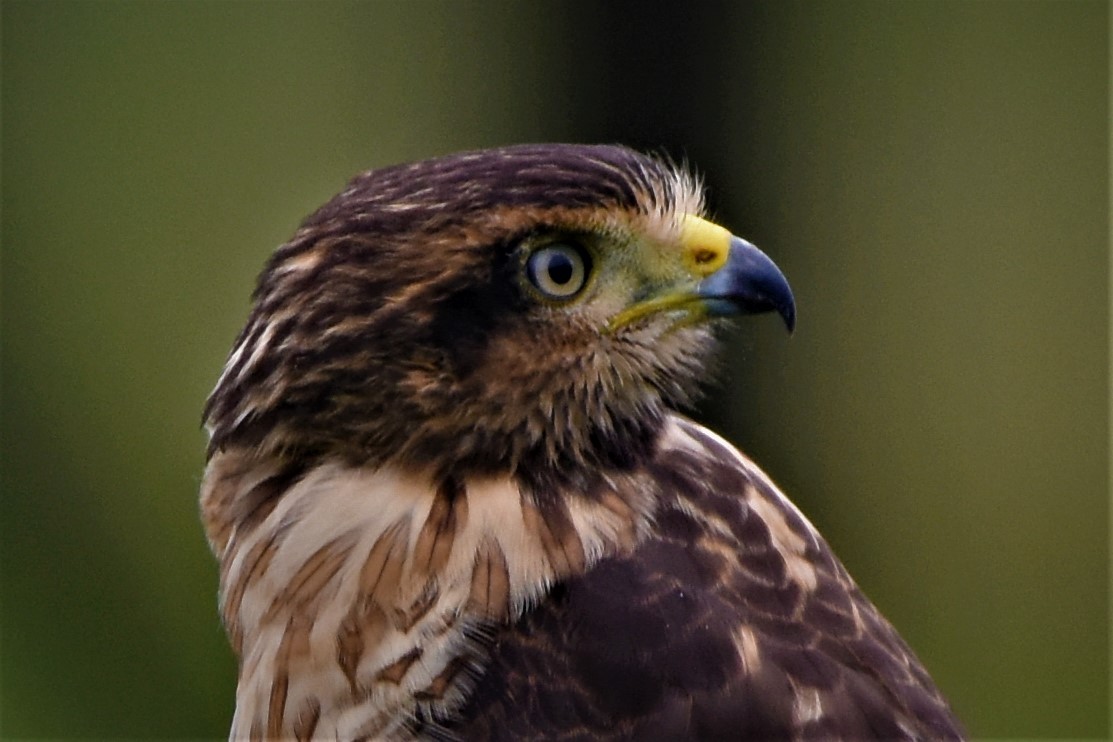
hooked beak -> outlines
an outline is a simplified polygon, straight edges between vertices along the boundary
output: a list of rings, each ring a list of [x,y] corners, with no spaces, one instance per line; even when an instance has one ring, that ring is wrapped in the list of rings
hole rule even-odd
[[[677,312],[681,314],[680,325],[736,314],[754,314],[775,311],[781,316],[790,333],[794,330],[796,317],[794,298],[786,278],[773,261],[754,245],[732,234],[722,227],[694,215],[687,215],[682,222],[679,241],[683,259],[690,276],[699,280],[694,288],[660,293],[631,305],[611,319],[606,330],[613,332],[648,316],[664,312]]]
[[[706,277],[699,283],[696,292],[710,316],[723,316],[735,314],[754,314],[775,311],[781,316],[789,332],[794,331],[796,316],[794,298],[787,279],[773,261],[754,245],[736,236],[731,235],[726,261],[720,268]]]

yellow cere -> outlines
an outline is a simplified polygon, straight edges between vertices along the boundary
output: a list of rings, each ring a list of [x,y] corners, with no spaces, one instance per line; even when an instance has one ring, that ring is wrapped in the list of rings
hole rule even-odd
[[[721,268],[727,261],[732,235],[727,229],[694,215],[688,214],[682,218],[680,233],[680,242],[686,265],[692,273],[702,278],[708,276]]]
[[[679,240],[684,265],[692,276],[700,280],[712,274],[724,266],[728,258],[732,236],[728,230],[695,215],[687,214],[681,218]],[[671,291],[662,292],[627,307],[610,319],[605,328],[605,332],[612,333],[647,316],[664,312],[680,312],[684,316],[676,318],[675,328],[700,321],[706,314],[702,298],[694,292],[694,286],[683,286]]]

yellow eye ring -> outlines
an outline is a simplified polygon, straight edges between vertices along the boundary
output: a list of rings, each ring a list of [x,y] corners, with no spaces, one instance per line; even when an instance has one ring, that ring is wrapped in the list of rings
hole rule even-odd
[[[592,266],[591,257],[587,250],[576,244],[567,242],[554,242],[539,247],[528,256],[525,266],[526,277],[532,286],[547,300],[561,302],[570,300],[580,294],[588,282]]]

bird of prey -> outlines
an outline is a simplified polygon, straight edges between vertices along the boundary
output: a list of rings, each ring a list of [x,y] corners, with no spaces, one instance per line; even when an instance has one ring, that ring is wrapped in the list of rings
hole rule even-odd
[[[272,256],[257,282],[251,311],[203,413],[211,441],[201,495],[204,526],[220,565],[220,607],[240,667],[231,738],[373,739],[930,739],[962,737],[962,730],[919,660],[859,589],[814,527],[757,466],[723,439],[677,412],[693,402],[720,320],[739,313],[777,312],[791,331],[796,317],[793,296],[781,270],[759,249],[707,219],[699,181],[682,166],[622,147],[548,144],[469,152],[365,172],[306,220]]]

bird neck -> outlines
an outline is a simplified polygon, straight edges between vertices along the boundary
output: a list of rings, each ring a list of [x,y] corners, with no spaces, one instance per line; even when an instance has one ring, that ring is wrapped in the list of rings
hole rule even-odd
[[[432,479],[397,466],[368,467],[324,459],[305,469],[274,458],[262,459],[243,448],[218,451],[209,462],[202,490],[203,515],[210,541],[221,562],[221,606],[226,627],[242,663],[234,734],[297,734],[310,719],[316,732],[343,737],[390,735],[392,725],[420,714],[445,715],[462,704],[482,655],[473,637],[486,626],[514,620],[556,582],[583,572],[603,556],[629,551],[648,530],[656,505],[656,490],[641,480],[646,474],[637,467],[611,468],[577,486],[555,477],[525,479],[507,474],[470,474]]]

